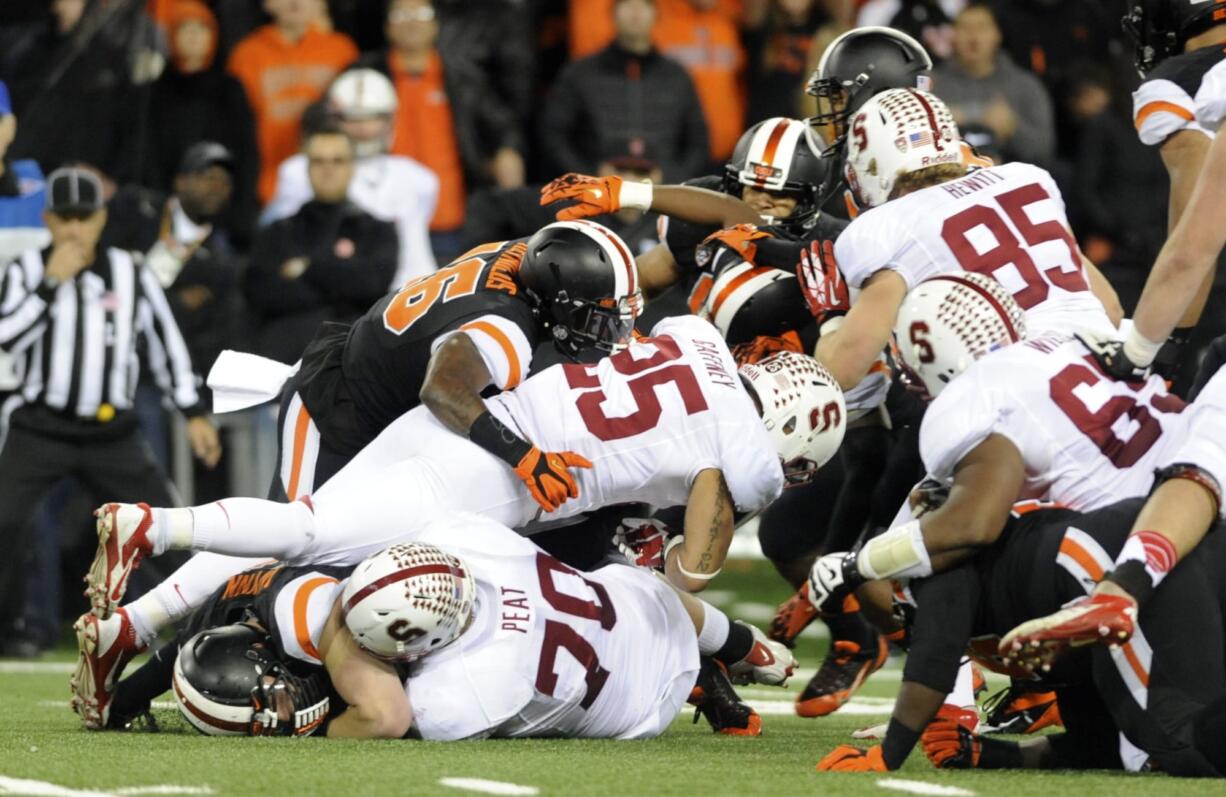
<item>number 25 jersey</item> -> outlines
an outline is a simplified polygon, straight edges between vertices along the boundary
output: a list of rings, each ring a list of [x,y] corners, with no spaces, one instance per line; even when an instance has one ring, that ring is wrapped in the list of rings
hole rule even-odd
[[[937,274],[970,271],[993,277],[1011,292],[1026,314],[1027,333],[1032,337],[1049,331],[1066,332],[1089,330],[1112,333],[1114,329],[1100,301],[1091,292],[1083,269],[1079,249],[1068,228],[1064,202],[1051,176],[1044,169],[1021,162],[971,171],[967,176],[908,194],[860,214],[835,241],[835,255],[840,269],[851,288],[860,288],[875,273],[886,268],[900,274],[909,289]]]
[[[1122,499],[1147,494],[1156,468],[1171,462],[1169,455],[1185,441],[1188,425],[1183,400],[1168,394],[1162,378],[1154,376],[1143,382],[1115,381],[1102,373],[1087,349],[1075,338],[1053,335],[1018,343],[982,358],[951,382],[929,406],[920,430],[920,453],[931,477],[949,483],[959,463],[970,451],[994,433],[1008,439],[1017,447],[1027,472],[1023,497],[1050,500],[1080,511],[1093,510]]]
[[[694,478],[704,469],[720,469],[739,511],[759,511],[776,498],[782,489],[782,470],[772,441],[738,375],[733,358],[715,327],[693,315],[664,319],[653,328],[651,337],[632,343],[626,350],[591,365],[569,364],[552,367],[530,378],[515,390],[487,400],[491,413],[544,451],[575,451],[592,461],[593,468],[571,470],[578,478],[581,500],[565,502],[549,519],[565,517],[590,508],[633,500],[661,507],[684,505]]]

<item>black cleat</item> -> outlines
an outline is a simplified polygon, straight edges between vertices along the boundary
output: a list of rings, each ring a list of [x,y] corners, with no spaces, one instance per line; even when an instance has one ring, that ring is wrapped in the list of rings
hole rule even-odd
[[[705,718],[715,732],[728,735],[747,736],[761,736],[761,718],[750,706],[740,700],[729,679],[724,665],[711,658],[703,656],[701,660],[700,673],[688,701],[697,708],[693,720],[696,724],[700,716]]]

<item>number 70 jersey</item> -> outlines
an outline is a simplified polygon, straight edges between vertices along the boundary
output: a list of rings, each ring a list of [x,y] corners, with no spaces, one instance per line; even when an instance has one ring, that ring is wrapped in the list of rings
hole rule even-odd
[[[740,378],[727,346],[713,325],[693,315],[664,319],[653,328],[651,337],[633,342],[627,349],[592,365],[570,364],[551,367],[525,381],[519,388],[487,400],[490,411],[544,451],[574,451],[592,461],[592,469],[572,469],[579,482],[580,500],[568,501],[548,518],[561,518],[595,506],[638,500],[659,507],[685,505],[693,479],[704,469],[720,469],[738,510],[750,512],[762,509],[779,495],[784,480],[775,446]]]
[[[973,271],[994,278],[1010,291],[1026,315],[1027,334],[1032,337],[1048,332],[1097,331],[1111,333],[1115,331],[1101,302],[1090,291],[1078,247],[1069,230],[1064,202],[1051,176],[1044,169],[1021,162],[972,171],[965,177],[928,187],[888,202],[859,215],[835,241],[835,255],[840,269],[851,288],[860,288],[874,273],[887,268],[901,275],[909,290],[924,280],[942,273]]]

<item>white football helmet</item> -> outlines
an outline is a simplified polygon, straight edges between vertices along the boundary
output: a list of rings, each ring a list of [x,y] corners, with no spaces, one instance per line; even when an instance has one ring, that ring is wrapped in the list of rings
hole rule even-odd
[[[1026,335],[1024,313],[1010,293],[997,280],[977,273],[967,272],[935,276],[923,281],[907,294],[896,318],[894,336],[905,378],[917,389],[934,398],[951,381],[984,354],[1022,340]]]
[[[847,137],[845,177],[859,204],[866,207],[875,207],[888,201],[899,175],[938,165],[963,163],[964,156],[959,131],[951,113],[945,103],[928,92],[910,88],[889,90],[873,96],[852,116]]]
[[[367,68],[347,70],[337,77],[329,89],[327,95],[329,107],[340,117],[342,125],[354,140],[356,153],[360,157],[367,157],[387,151],[390,146],[393,129],[393,118],[398,108],[398,99],[394,86],[388,78],[376,70]]]
[[[449,644],[464,632],[472,615],[476,589],[474,578],[460,559],[432,545],[409,543],[392,546],[367,558],[352,573],[342,593],[342,609],[346,625],[359,645],[378,658],[401,662],[412,661]]]
[[[846,411],[842,391],[833,376],[814,358],[799,353],[782,351],[754,364],[741,365],[738,370],[758,404],[767,429],[773,439],[782,462],[787,486],[807,483],[837,451],[846,432]]]

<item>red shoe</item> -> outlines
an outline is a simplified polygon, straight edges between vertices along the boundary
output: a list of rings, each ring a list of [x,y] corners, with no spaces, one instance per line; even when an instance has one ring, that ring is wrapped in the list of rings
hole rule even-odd
[[[90,613],[83,614],[74,625],[80,647],[77,667],[69,682],[73,697],[70,703],[71,708],[80,715],[87,730],[101,730],[107,726],[115,683],[129,661],[144,649],[137,639],[134,628],[125,610],[120,608],[108,619],[102,620]]]
[[[87,586],[85,594],[90,600],[92,613],[102,619],[108,618],[122,599],[132,571],[138,567],[142,556],[152,555],[152,544],[148,532],[152,524],[151,509],[145,504],[128,504],[108,503],[95,511],[99,544],[95,558],[85,579]]]
[[[888,647],[884,639],[878,636],[876,648],[864,652],[857,643],[844,640],[835,641],[819,669],[796,700],[795,709],[797,715],[809,718],[829,715],[845,704],[871,674],[881,668],[888,658]]]
[[[1128,597],[1106,594],[1095,594],[1072,602],[1055,613],[1020,624],[1009,632],[1000,642],[999,653],[1006,661],[1016,660],[1032,669],[1049,670],[1052,662],[1067,649],[1100,642],[1116,645],[1126,643],[1132,636],[1137,611],[1135,602]]]
[[[807,579],[799,590],[778,607],[768,633],[769,638],[790,647],[794,647],[796,638],[819,614],[808,597],[808,584]]]
[[[783,685],[792,674],[797,664],[797,660],[783,643],[770,639],[757,627],[742,623],[750,629],[754,638],[754,644],[747,656],[739,662],[728,667],[728,673],[731,681],[735,684],[747,684],[752,683],[775,686]]]

